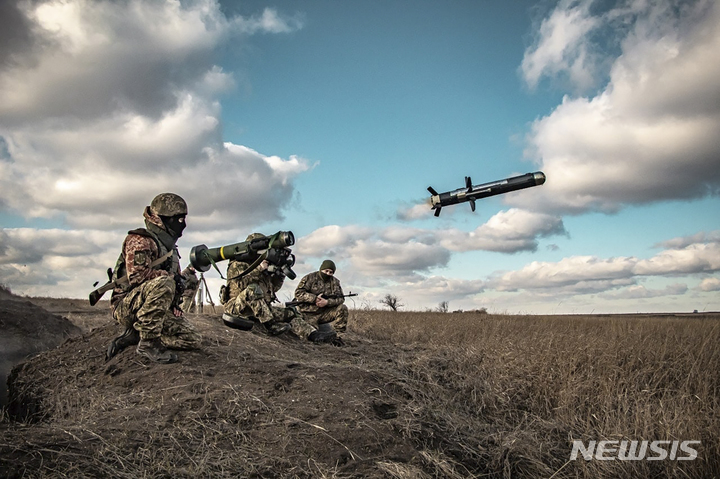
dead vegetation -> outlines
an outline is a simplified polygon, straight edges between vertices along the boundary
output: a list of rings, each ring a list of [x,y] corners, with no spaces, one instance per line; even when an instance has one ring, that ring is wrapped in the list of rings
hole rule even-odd
[[[102,357],[106,343],[118,330],[106,324],[39,356],[14,371],[12,390],[15,409],[0,422],[0,477],[377,477],[400,478],[537,477],[720,477],[720,350],[720,322],[718,316],[658,317],[521,317],[468,313],[449,314],[353,310],[345,348],[319,346],[287,337],[277,338],[225,329],[214,316],[194,316],[204,335],[202,351],[183,353],[178,365],[153,365],[127,350],[107,364]],[[702,440],[696,461],[569,461],[572,439]]]

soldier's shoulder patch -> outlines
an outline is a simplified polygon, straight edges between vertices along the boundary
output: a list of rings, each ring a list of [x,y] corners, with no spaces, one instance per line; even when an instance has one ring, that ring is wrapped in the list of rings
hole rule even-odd
[[[134,259],[133,261],[134,265],[141,266],[139,265],[144,265],[147,263],[148,253],[145,251],[136,251],[134,255]]]

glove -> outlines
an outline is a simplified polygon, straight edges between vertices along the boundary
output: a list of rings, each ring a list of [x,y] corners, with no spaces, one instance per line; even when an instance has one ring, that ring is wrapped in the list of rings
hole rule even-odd
[[[174,274],[175,288],[175,296],[182,296],[185,290],[185,279],[182,275],[178,274]]]

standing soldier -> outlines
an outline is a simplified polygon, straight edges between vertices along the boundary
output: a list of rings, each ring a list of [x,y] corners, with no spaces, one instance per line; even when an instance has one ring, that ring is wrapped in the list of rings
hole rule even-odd
[[[162,193],[154,198],[143,214],[146,227],[129,231],[122,245],[122,250],[115,267],[113,275],[115,286],[111,299],[113,318],[125,328],[124,333],[112,341],[108,348],[106,358],[110,359],[126,347],[137,344],[137,353],[159,363],[172,363],[177,361],[177,355],[166,348],[187,350],[198,348],[202,337],[184,317],[179,307],[182,290],[178,253],[176,243],[186,225],[187,205],[181,197],[172,193]]]
[[[266,331],[272,335],[278,335],[290,330],[300,337],[317,342],[333,339],[336,333],[323,333],[317,330],[306,322],[302,318],[294,309],[273,306],[272,303],[277,300],[276,294],[281,288],[284,282],[285,275],[279,271],[269,272],[267,259],[263,261],[254,269],[248,271],[252,266],[248,263],[231,259],[228,266],[227,275],[227,282],[225,289],[227,297],[221,299],[224,303],[224,320],[234,324],[241,324],[244,318],[255,318],[264,326]],[[253,233],[248,236],[246,242],[266,237],[259,233]]]
[[[180,273],[184,280],[184,291],[182,294],[182,304],[181,308],[185,313],[189,313],[192,307],[196,305],[195,299],[197,291],[199,287],[199,280],[196,274],[196,269],[191,265],[189,265]]]
[[[336,267],[333,261],[328,259],[322,262],[319,271],[310,273],[301,279],[295,291],[295,301],[299,303],[297,307],[309,323],[317,326],[322,331],[333,330],[332,322],[335,330],[341,332],[346,331],[349,312],[344,303],[343,292],[339,280],[334,277]]]

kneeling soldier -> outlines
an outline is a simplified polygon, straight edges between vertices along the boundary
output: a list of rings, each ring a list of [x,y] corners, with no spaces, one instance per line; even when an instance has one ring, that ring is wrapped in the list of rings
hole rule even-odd
[[[124,241],[113,275],[113,280],[117,282],[111,298],[111,306],[114,319],[126,328],[124,333],[112,341],[108,348],[106,359],[110,359],[126,347],[137,344],[137,353],[159,363],[172,363],[177,361],[177,355],[167,348],[186,350],[198,348],[202,338],[192,324],[187,321],[179,307],[183,291],[183,280],[180,274],[179,258],[176,243],[186,225],[187,205],[180,196],[170,193],[164,193],[155,197],[144,212],[146,227],[130,231]]]

